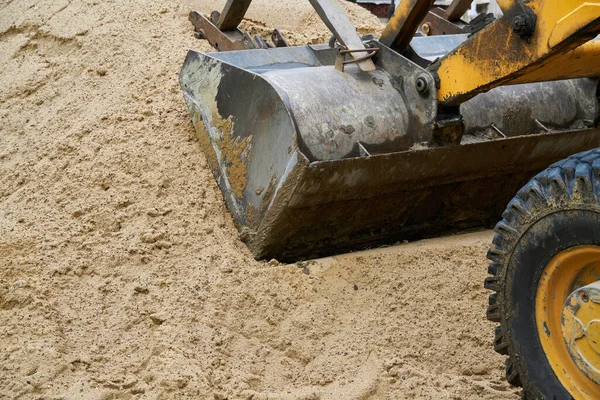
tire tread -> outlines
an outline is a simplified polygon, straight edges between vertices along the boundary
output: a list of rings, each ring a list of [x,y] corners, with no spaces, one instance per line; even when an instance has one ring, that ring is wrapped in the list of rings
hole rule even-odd
[[[505,310],[504,288],[505,270],[509,259],[519,239],[532,223],[547,213],[577,204],[595,202],[600,209],[600,148],[574,155],[556,163],[537,175],[518,192],[508,205],[502,216],[502,220],[496,225],[492,246],[486,256],[491,262],[488,267],[489,276],[485,280],[484,287],[494,292],[490,295],[487,313],[488,320],[499,323],[494,329],[494,350],[500,354],[508,356],[505,363],[507,381],[514,386],[521,386],[526,379],[527,373],[521,363],[515,362],[517,356],[508,337],[506,317],[502,314],[511,310]],[[528,390],[523,390],[523,398],[530,398],[527,394]]]

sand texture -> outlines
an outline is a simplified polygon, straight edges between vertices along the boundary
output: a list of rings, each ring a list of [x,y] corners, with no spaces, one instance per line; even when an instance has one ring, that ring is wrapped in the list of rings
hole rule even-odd
[[[255,261],[238,236],[195,137],[178,84],[179,69],[188,49],[210,50],[206,42],[195,40],[187,16],[192,4],[208,13],[215,2],[60,0],[0,0],[0,399],[250,399],[254,400],[479,399],[518,399],[517,392],[504,382],[503,359],[492,350],[493,324],[484,320],[488,294],[482,283],[486,273],[485,253],[491,238],[490,232],[425,241],[291,265]],[[262,1],[252,5],[247,26],[278,27],[293,33],[293,41],[326,39],[329,35],[305,1]],[[349,9],[362,30],[381,29],[376,18],[353,6]]]

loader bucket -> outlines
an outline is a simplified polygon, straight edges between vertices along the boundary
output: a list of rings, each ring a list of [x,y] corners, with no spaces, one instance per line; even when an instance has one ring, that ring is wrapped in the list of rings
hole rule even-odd
[[[350,64],[342,71],[336,63],[337,51],[325,45],[212,53],[189,52],[180,75],[181,86],[201,145],[242,238],[257,258],[273,258],[289,261],[341,252],[375,245],[436,235],[441,233],[492,225],[517,190],[538,172],[554,162],[575,153],[600,146],[600,130],[590,128],[598,106],[593,81],[584,79],[501,87],[476,97],[461,106],[465,130],[459,145],[433,145],[437,108],[433,78],[427,71],[375,41],[380,50],[374,58],[377,70],[369,75]],[[432,40],[430,48],[440,49],[440,40],[453,42],[447,37],[420,38],[415,48],[429,48],[424,40]],[[431,89],[419,92],[411,83],[421,76]]]

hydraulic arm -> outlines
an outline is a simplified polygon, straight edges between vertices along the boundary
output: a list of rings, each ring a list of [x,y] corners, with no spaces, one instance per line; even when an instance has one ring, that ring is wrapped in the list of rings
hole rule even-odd
[[[502,0],[498,2],[504,13],[504,16],[483,29],[428,68],[436,77],[439,83],[437,94],[438,101],[444,105],[456,105],[492,88],[503,85],[570,78],[600,76],[600,40],[594,39],[600,32],[600,1],[568,0],[561,1],[543,0],[533,0],[525,4],[514,0]]]

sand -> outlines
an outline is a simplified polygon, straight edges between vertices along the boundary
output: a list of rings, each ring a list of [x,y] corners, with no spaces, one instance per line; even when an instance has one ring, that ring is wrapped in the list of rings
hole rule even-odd
[[[485,232],[425,241],[291,265],[255,261],[239,238],[197,143],[176,78],[187,49],[209,50],[207,43],[194,39],[187,15],[191,5],[168,1],[0,0],[0,399],[251,399],[255,400],[362,399],[517,399],[517,392],[503,380],[503,359],[492,351],[493,325],[484,319],[488,292],[481,285],[486,274],[485,252],[492,234]],[[305,1],[257,2],[250,11],[250,26],[280,26],[295,35],[295,40],[328,37]],[[353,18],[367,19],[361,9],[352,8]],[[195,5],[208,13],[213,2]],[[373,17],[364,26],[377,27]]]
[[[268,39],[274,26],[280,29],[290,44],[299,45],[310,43],[327,43],[331,34],[311,6],[308,0],[291,0],[275,2],[271,0],[253,0],[246,15],[247,19],[241,26],[253,34],[259,34]],[[342,3],[352,21],[360,34],[381,33],[384,28],[378,18],[365,9],[344,1]],[[212,9],[222,10],[226,0],[181,0],[184,5],[203,12],[208,15]]]

